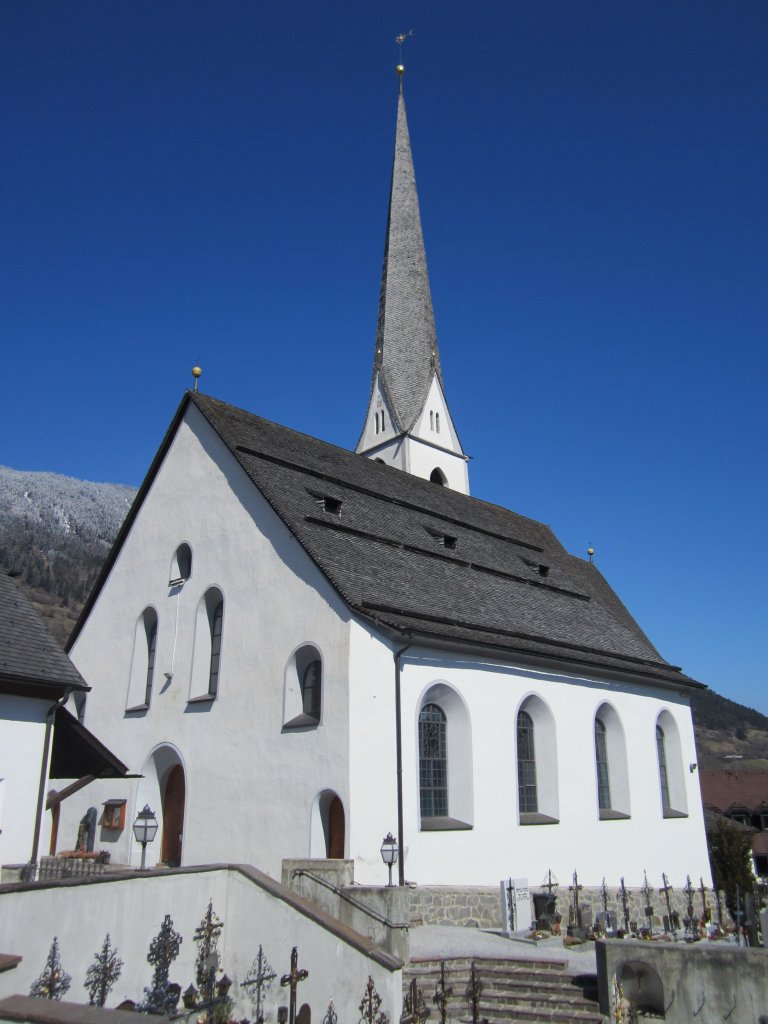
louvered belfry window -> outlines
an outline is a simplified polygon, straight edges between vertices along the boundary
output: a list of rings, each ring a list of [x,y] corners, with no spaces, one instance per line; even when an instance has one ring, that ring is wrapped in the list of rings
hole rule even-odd
[[[518,775],[519,813],[536,813],[538,809],[534,736],[534,725],[531,717],[526,711],[520,711],[517,720],[517,753]]]
[[[419,716],[419,759],[420,781],[420,809],[422,818],[448,817],[447,755],[446,732],[446,716],[437,704],[425,704]]]

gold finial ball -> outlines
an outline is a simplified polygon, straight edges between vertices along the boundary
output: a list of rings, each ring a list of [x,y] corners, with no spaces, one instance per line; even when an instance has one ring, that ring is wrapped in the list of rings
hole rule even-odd
[[[404,65],[400,64],[396,66],[396,71],[399,76],[401,76],[405,73],[405,69]]]
[[[594,555],[594,548],[590,547],[586,550],[590,558]]]
[[[192,374],[194,378],[199,378],[202,374],[202,369],[198,366],[194,366],[192,369]]]

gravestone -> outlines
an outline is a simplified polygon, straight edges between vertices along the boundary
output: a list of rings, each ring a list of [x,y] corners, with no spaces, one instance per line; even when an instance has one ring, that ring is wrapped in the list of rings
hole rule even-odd
[[[532,922],[531,901],[528,878],[511,878],[500,883],[500,890],[502,914],[503,932],[508,935],[515,931],[528,930]]]
[[[598,931],[607,936],[615,935],[618,928],[616,912],[610,911],[601,911],[597,914],[596,921],[596,926]]]

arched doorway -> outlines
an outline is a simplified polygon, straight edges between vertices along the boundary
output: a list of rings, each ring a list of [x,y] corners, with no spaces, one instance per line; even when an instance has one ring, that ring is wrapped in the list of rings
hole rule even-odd
[[[345,855],[345,814],[343,804],[338,795],[333,790],[323,790],[315,799],[312,810],[310,826],[310,857],[321,859],[343,859]]]
[[[184,770],[180,764],[176,764],[170,770],[165,781],[162,803],[163,815],[163,826],[161,848],[161,859],[168,866],[175,867],[181,865],[185,798],[185,783]]]

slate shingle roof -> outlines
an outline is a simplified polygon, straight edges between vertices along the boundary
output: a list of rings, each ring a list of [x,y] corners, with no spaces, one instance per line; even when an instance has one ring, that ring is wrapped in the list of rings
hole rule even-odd
[[[665,683],[700,686],[662,659],[595,567],[566,553],[549,527],[508,510],[450,490],[273,423],[204,395],[191,392],[187,398],[199,409],[282,520],[351,608],[391,631],[427,638],[436,644],[481,646],[519,658],[529,658]]]
[[[30,692],[69,688],[88,690],[87,685],[52,635],[35,609],[10,576],[0,570],[0,687],[21,687]]]
[[[381,286],[372,386],[378,372],[399,430],[405,433],[412,428],[425,403],[430,385],[435,374],[443,385],[412,157],[403,96],[399,94],[396,137]]]
[[[722,769],[705,769],[700,771],[700,783],[703,803],[723,813],[733,810],[747,810],[753,813],[768,813],[768,769],[742,769],[734,767]]]

